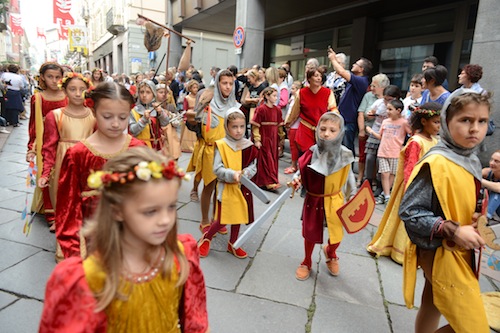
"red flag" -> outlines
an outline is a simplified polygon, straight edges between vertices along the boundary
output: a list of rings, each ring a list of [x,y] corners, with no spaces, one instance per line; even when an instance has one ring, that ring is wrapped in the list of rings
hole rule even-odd
[[[24,35],[24,31],[21,25],[22,23],[21,15],[19,14],[10,13],[10,24],[12,33],[19,36],[23,36]]]
[[[42,38],[46,39],[46,37],[45,33],[44,28],[40,27],[37,27],[37,38]]]
[[[10,0],[10,12],[19,13],[20,11],[19,0]]]
[[[70,13],[71,7],[71,0],[54,0],[53,5],[53,11],[54,23],[56,23],[59,35],[59,39],[68,39],[68,26],[72,25],[74,24],[74,20]]]

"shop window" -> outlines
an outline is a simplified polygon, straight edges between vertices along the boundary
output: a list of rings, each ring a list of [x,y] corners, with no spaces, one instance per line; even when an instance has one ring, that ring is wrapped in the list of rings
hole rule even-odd
[[[455,20],[455,10],[445,10],[443,11],[435,12],[422,15],[398,19],[382,22],[381,27],[381,40],[390,40],[407,38],[412,37],[417,37],[434,34],[449,32],[453,32]]]

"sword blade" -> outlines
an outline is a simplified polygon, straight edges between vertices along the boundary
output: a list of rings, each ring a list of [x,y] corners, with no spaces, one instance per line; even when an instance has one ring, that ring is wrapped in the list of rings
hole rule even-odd
[[[268,204],[270,203],[270,200],[266,193],[258,187],[258,186],[245,176],[242,175],[240,179],[241,184],[243,185],[254,194],[257,198],[263,202],[263,203]]]
[[[238,248],[242,246],[258,229],[262,224],[280,208],[285,199],[289,198],[290,194],[293,190],[293,188],[289,187],[268,207],[258,219],[253,222],[237,240],[233,245],[234,248]]]

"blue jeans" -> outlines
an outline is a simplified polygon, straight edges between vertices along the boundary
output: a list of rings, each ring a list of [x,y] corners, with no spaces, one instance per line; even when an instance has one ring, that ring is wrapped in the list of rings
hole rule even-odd
[[[0,117],[0,126],[2,127],[6,127],[7,125],[6,119],[1,116]]]
[[[492,218],[495,212],[496,212],[499,217],[500,217],[500,193],[489,191],[489,200],[488,205],[487,216],[488,218]]]
[[[355,156],[355,149],[354,144],[355,140],[358,130],[357,123],[345,123],[345,132],[342,144],[352,151],[354,156]]]

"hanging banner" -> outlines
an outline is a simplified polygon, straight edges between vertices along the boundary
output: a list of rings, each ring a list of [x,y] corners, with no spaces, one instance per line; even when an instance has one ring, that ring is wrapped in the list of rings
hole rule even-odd
[[[71,0],[53,0],[53,11],[54,23],[56,23],[60,40],[63,39],[68,39],[68,27],[74,24],[74,20],[70,13],[71,8],[72,4],[71,5]]]
[[[69,50],[73,52],[75,51],[77,52],[84,53],[86,56],[88,52],[87,43],[87,28],[83,26],[70,26],[68,28],[69,46]]]
[[[24,31],[21,25],[22,25],[22,19],[20,14],[18,14],[10,13],[10,24],[11,30],[14,35],[22,36],[24,35]]]

